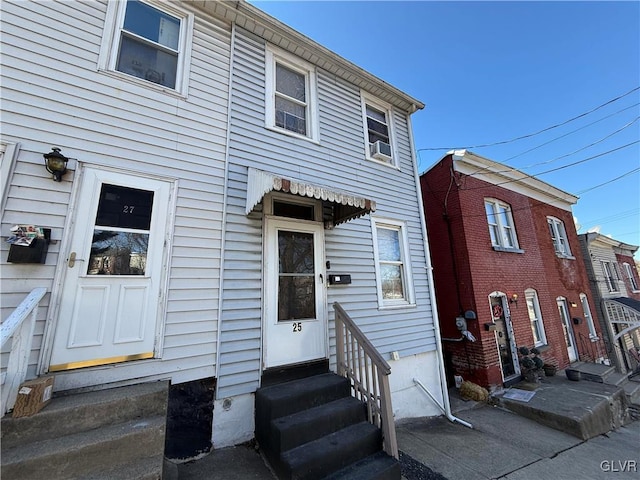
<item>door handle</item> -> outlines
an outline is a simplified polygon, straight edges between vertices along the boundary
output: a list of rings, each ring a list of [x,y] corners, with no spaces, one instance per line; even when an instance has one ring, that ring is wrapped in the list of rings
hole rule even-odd
[[[82,259],[77,259],[76,256],[76,252],[71,252],[71,253],[68,260],[68,266],[69,268],[73,268],[75,266],[75,262],[78,261],[85,261]]]
[[[319,278],[321,283],[324,283],[323,275],[321,274],[319,274]]]

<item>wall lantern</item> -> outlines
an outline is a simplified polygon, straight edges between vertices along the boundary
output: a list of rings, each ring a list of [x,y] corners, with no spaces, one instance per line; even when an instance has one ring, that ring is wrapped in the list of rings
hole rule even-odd
[[[53,175],[54,181],[59,182],[61,181],[62,177],[67,171],[67,163],[69,159],[60,153],[60,148],[56,147],[52,147],[52,151],[48,153],[42,154],[45,160],[45,164],[47,171]]]
[[[518,294],[516,293],[512,293],[509,299],[510,304],[511,303],[515,303],[517,307],[518,298]]]

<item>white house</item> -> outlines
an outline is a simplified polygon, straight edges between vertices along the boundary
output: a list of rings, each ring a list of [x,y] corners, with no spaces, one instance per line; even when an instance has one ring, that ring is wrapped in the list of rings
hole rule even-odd
[[[326,361],[335,370],[334,303],[339,302],[389,364],[394,418],[437,415],[449,404],[443,382],[428,244],[422,210],[410,116],[425,105],[244,2],[78,1],[3,1],[2,42],[2,237],[9,238],[15,225],[32,225],[50,230],[50,242],[42,263],[7,262],[11,253],[25,248],[1,242],[3,321],[35,287],[47,288],[36,320],[27,378],[55,374],[55,391],[108,387],[168,378],[173,385],[208,379],[215,388],[212,434],[214,448],[241,442],[254,437],[254,395],[266,373],[293,365]],[[56,182],[44,167],[44,153],[66,156],[68,170]],[[8,351],[1,356],[5,371]]]

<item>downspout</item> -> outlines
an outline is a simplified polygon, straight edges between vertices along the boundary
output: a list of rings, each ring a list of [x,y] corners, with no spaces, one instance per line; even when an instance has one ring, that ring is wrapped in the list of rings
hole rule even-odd
[[[410,114],[407,119],[408,123],[408,129],[414,172],[414,177],[416,185],[416,192],[420,216],[420,222],[424,245],[424,251],[426,262],[426,268],[428,277],[429,293],[431,302],[433,319],[433,325],[436,343],[436,349],[438,357],[438,373],[443,401],[443,406],[437,401],[420,382],[414,379],[414,383],[418,385],[429,395],[445,414],[448,419],[452,422],[458,422],[470,428],[474,428],[471,424],[454,416],[451,411],[450,402],[446,380],[446,376],[444,368],[444,359],[442,349],[442,344],[433,278],[433,269],[431,261],[424,209],[418,172],[417,162],[411,117]]]
[[[231,22],[231,32],[229,70],[228,84],[227,129],[225,143],[225,164],[223,194],[222,219],[221,227],[220,268],[219,298],[217,326],[216,358],[215,373],[216,377],[219,381],[220,375],[221,341],[221,329],[223,306],[225,263],[225,253],[226,231],[227,211],[229,180],[230,146],[230,138],[232,114],[232,98],[234,67],[235,46],[236,32],[236,22]],[[218,390],[220,382],[216,380],[216,390],[214,400],[218,400]]]

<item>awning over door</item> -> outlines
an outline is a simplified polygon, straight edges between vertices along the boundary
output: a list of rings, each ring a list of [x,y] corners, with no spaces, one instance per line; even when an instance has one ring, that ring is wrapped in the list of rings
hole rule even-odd
[[[376,207],[375,201],[356,195],[339,191],[331,188],[281,176],[249,167],[246,206],[246,214],[250,213],[266,194],[272,191],[287,193],[300,196],[318,199],[332,204],[333,215],[330,223],[334,226],[362,216],[375,211]]]
[[[615,335],[616,341],[625,334],[634,330],[640,328],[640,301],[626,297],[620,297],[616,298],[603,300],[604,308],[607,314],[609,322],[613,324],[622,324],[624,328]]]

